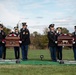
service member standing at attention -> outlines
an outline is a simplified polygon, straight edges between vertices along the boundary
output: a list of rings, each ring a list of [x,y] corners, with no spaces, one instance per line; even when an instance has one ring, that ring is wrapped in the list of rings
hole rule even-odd
[[[0,59],[2,59],[3,47],[5,36],[6,36],[3,30],[2,29],[3,25],[1,23],[0,25]]]
[[[74,39],[73,42],[74,40],[73,45],[73,46],[74,58],[76,61],[76,25],[74,28],[75,30],[72,34],[72,35]]]
[[[56,50],[57,48],[57,58],[58,60],[62,60],[62,46],[58,46],[58,44]],[[59,27],[57,29],[57,35],[56,33],[57,37],[58,39],[58,36],[62,35],[62,29],[63,28]]]
[[[5,42],[3,42],[3,46],[2,57],[4,59],[6,59],[6,49]],[[4,32],[4,37],[3,35],[4,41],[6,36],[6,35],[4,31],[3,30],[4,27],[2,25],[2,32]]]
[[[24,60],[24,61],[28,59],[27,57],[28,53],[28,46],[30,43],[30,34],[28,28],[27,30],[27,26],[26,23],[22,23],[22,27],[20,31],[20,38],[22,42],[21,44],[22,54],[22,60]]]
[[[48,46],[50,50],[50,53],[52,61],[56,62],[57,61],[56,58],[56,42],[57,44],[56,39],[56,34],[54,26],[54,24],[50,24],[49,27],[50,31],[48,33],[48,39],[49,41]]]
[[[15,59],[19,59],[20,57],[20,47],[14,47],[15,57]],[[14,28],[15,30],[14,34],[19,37],[20,35],[19,36],[19,31],[17,27]]]

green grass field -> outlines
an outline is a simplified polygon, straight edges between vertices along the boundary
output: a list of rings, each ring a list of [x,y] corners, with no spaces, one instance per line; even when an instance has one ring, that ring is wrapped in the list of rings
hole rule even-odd
[[[0,75],[76,75],[76,65],[24,65],[17,64],[13,65],[0,65]],[[44,55],[44,59],[42,60],[50,60],[50,57],[49,50],[29,50],[28,55],[29,60],[37,60],[35,61],[40,60],[40,55]],[[74,60],[73,55],[73,51],[71,50],[63,50],[63,59],[68,60]],[[14,51],[12,49],[8,49],[10,50],[7,50],[7,59],[14,59]]]
[[[29,50],[28,53],[28,57],[31,61],[31,59],[34,60],[40,60],[40,55],[44,55],[44,59],[42,60],[50,60],[50,55],[49,50]],[[63,59],[71,60],[75,59],[73,57],[73,50],[63,50]],[[14,50],[12,49],[7,49],[7,51],[6,58],[9,59],[14,59],[15,58],[14,55]],[[20,53],[20,57],[22,57],[22,55]],[[21,49],[20,52],[21,53]]]

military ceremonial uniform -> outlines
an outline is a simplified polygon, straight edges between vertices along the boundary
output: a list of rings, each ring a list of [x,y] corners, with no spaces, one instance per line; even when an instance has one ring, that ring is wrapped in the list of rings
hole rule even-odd
[[[15,57],[15,59],[19,59],[20,57],[20,47],[14,47]],[[19,35],[20,35],[18,31],[15,31],[19,29],[17,28],[15,28],[15,30],[14,34],[19,37]]]
[[[58,44],[56,50],[57,48],[57,58],[58,60],[62,60],[62,46],[58,46]],[[62,32],[57,31],[59,32],[57,33],[56,34],[58,40],[58,36],[62,35]],[[61,30],[60,26],[59,28],[56,29]]]
[[[28,58],[27,59],[28,51],[28,46],[30,43],[30,34],[28,29],[26,28],[21,28],[20,33],[20,40],[22,41],[21,45],[22,53],[22,60],[27,60]],[[23,26],[27,26],[26,23],[22,23]]]
[[[3,44],[5,43],[4,40],[6,35],[5,34],[3,30],[1,29],[3,26],[4,25],[0,24],[0,58],[2,58],[3,48]]]
[[[4,59],[6,59],[6,48],[5,43],[6,45],[5,41],[4,41],[3,46],[2,57]],[[4,34],[4,40],[5,40],[6,35],[4,31],[3,30]]]
[[[74,58],[76,61],[76,32],[75,30],[72,34],[72,35],[74,39],[73,42],[74,40],[73,46]],[[76,30],[76,25],[75,28]]]
[[[50,50],[50,53],[52,61],[56,62],[56,32],[54,31],[53,33],[51,29],[48,33],[48,39],[49,41],[48,46]],[[50,25],[49,26],[49,30],[50,28],[50,27],[54,27],[54,25],[52,24]]]

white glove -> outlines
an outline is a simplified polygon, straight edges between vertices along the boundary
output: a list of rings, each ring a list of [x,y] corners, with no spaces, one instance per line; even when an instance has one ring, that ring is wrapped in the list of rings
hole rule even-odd
[[[22,43],[22,41],[19,41],[19,43]]]
[[[75,42],[72,43],[75,44]]]
[[[16,36],[16,34],[13,35]]]
[[[5,43],[3,40],[2,43]]]
[[[57,44],[57,41],[54,42]]]
[[[11,34],[8,36],[12,36],[12,34]]]

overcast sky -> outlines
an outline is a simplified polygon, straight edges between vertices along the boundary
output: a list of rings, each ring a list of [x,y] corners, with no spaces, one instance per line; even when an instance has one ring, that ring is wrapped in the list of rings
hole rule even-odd
[[[44,28],[47,27],[48,27],[49,24],[53,23],[55,24],[55,28],[58,27],[65,27],[71,32],[73,32],[73,28],[76,24],[76,0],[0,0],[0,22],[4,24],[7,28],[8,27],[12,28],[17,25],[18,22],[20,26],[22,22],[27,22],[28,27],[30,31],[31,32],[38,31],[39,33],[43,33]]]

